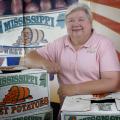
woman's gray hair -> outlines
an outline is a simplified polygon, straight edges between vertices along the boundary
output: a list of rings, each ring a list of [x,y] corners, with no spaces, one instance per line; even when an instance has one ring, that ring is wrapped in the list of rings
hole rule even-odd
[[[93,18],[91,10],[88,5],[87,5],[83,3],[75,3],[70,6],[68,8],[65,15],[65,19],[66,19],[68,15],[75,11],[80,10],[84,10],[89,20],[92,22],[92,16]]]

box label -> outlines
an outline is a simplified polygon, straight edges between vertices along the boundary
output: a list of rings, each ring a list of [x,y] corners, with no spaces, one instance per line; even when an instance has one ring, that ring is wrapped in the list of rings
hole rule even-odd
[[[32,72],[29,71],[28,73],[26,72],[7,74],[1,74],[0,77],[0,118],[2,118],[12,116],[17,116],[23,114],[27,114],[35,112],[39,109],[44,107],[48,107],[50,102],[49,101],[49,89],[48,76],[47,72],[42,72],[37,70],[37,71]]]

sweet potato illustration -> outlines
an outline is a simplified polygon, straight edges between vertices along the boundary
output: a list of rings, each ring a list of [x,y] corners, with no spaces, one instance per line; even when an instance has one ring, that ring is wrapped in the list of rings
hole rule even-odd
[[[27,99],[32,99],[32,95],[31,97],[29,88],[25,87],[17,86],[13,86],[8,90],[8,94],[6,95],[5,96],[3,100],[4,101],[0,103],[1,104],[14,104],[20,102],[24,102],[26,98]]]

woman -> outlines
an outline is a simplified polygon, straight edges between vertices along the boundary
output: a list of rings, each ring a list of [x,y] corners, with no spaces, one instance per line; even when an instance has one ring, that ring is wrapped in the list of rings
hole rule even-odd
[[[101,35],[95,32],[92,25],[92,13],[89,7],[85,4],[82,4],[78,3],[71,6],[70,6],[66,12],[65,23],[66,21],[67,30],[68,34],[59,38],[46,46],[30,52],[30,53],[26,55],[25,60],[25,65],[30,68],[41,68],[45,69],[50,73],[55,73],[58,75],[58,79],[60,87],[58,91],[58,93],[60,97],[60,102],[62,103],[64,99],[65,96],[68,96],[82,94],[100,94],[112,92],[116,91],[118,89],[120,82],[120,66],[116,52],[110,40],[104,36]]]

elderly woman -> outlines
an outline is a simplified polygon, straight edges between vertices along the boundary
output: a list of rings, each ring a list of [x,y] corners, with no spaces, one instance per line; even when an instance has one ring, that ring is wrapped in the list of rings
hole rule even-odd
[[[46,46],[41,48],[39,48],[27,54],[25,58],[25,65],[30,68],[42,68],[46,69],[49,73],[54,73],[58,74],[58,79],[60,87],[58,91],[60,98],[61,103],[63,102],[63,98],[66,96],[76,95],[81,94],[99,94],[113,92],[117,90],[120,84],[120,66],[116,52],[115,47],[114,49],[113,45],[109,39],[102,35],[97,33],[96,32],[93,28],[92,23],[92,14],[90,9],[86,4],[82,4],[78,3],[71,6],[70,6],[66,12],[65,23],[66,21],[67,30],[68,34],[57,39],[50,43]]]

